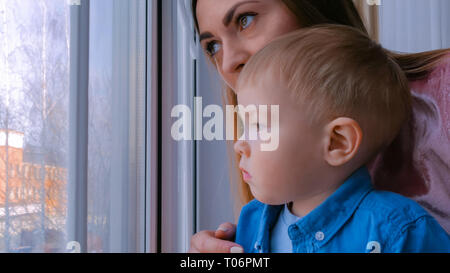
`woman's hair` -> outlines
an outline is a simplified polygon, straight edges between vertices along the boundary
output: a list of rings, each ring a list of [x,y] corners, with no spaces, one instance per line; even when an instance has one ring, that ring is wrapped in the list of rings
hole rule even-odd
[[[363,22],[355,6],[351,0],[281,0],[298,19],[302,27],[306,27],[321,24],[334,24],[351,26],[356,28],[365,33],[368,33]],[[436,50],[434,51],[410,54],[404,54],[389,52],[388,53],[397,63],[402,69],[409,81],[419,80],[425,78],[438,64],[441,60],[443,56],[448,54],[449,50]],[[231,162],[238,175],[239,198],[243,205],[254,199],[247,184],[243,182],[242,174],[237,166],[240,159],[240,155],[235,154],[235,160]],[[237,97],[233,90],[229,87],[225,87],[224,98],[225,105],[237,105]],[[198,21],[196,15],[197,0],[192,0],[192,10],[196,29],[199,30]]]
[[[384,147],[390,144],[410,115],[411,107],[411,95],[407,78],[400,67],[381,45],[369,38],[367,34],[352,27],[333,24],[323,24],[291,32],[276,39],[252,56],[241,72],[237,83],[236,90],[259,84],[264,84],[264,79],[272,79],[281,83],[286,87],[287,94],[308,116],[307,118],[311,126],[327,123],[338,117],[348,117],[354,119],[361,127],[365,136],[372,136],[364,141],[370,157],[362,159],[365,163],[374,156]]]

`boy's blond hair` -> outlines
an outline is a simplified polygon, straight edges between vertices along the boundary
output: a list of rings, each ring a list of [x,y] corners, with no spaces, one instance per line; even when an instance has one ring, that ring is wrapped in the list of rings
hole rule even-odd
[[[330,121],[335,118],[344,116],[356,120],[362,129],[364,135],[371,135],[376,141],[370,145],[374,152],[391,142],[409,116],[411,109],[411,98],[407,79],[404,73],[388,52],[362,32],[352,27],[333,25],[321,25],[308,28],[304,28],[279,38],[270,43],[251,58],[242,71],[237,84],[239,90],[247,84],[260,82],[269,75],[278,79],[286,86],[294,100],[309,113],[311,124]]]

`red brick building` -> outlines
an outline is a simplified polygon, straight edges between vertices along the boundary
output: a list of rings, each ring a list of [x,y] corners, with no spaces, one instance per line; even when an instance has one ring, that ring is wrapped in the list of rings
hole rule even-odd
[[[67,170],[64,168],[48,165],[43,162],[39,164],[24,161],[24,134],[16,131],[0,129],[0,222],[2,222],[7,215],[6,207],[9,207],[9,216],[13,217],[17,216],[37,213],[41,213],[43,206],[45,207],[45,213],[46,217],[64,217],[66,213],[66,200]]]

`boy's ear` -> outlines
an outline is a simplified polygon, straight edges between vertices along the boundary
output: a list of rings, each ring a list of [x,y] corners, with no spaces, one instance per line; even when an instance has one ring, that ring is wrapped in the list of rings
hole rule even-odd
[[[324,159],[332,166],[340,166],[351,160],[356,154],[359,149],[362,139],[363,133],[358,123],[354,119],[340,117],[334,120],[326,125],[325,130],[325,134]]]

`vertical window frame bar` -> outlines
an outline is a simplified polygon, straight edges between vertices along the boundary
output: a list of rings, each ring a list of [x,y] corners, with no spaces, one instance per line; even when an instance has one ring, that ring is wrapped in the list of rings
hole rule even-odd
[[[70,8],[70,67],[69,134],[69,154],[71,155],[69,160],[68,195],[68,206],[67,223],[68,241],[74,241],[78,243],[80,247],[80,252],[85,253],[88,251],[87,246],[87,188],[88,178],[87,174],[88,170],[88,138],[89,80],[89,22],[90,0],[82,0],[78,3],[72,2]]]

